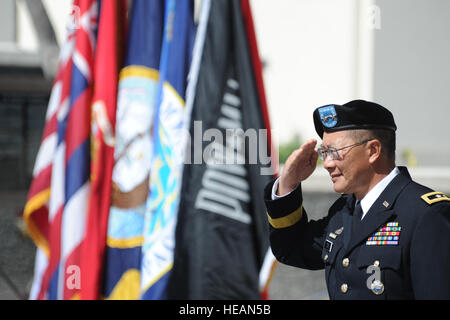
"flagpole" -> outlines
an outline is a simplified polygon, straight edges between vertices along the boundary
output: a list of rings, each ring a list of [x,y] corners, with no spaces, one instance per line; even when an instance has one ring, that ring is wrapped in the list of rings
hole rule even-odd
[[[190,123],[192,110],[194,102],[195,94],[199,72],[203,49],[206,36],[207,26],[209,18],[210,7],[211,5],[211,0],[203,0],[200,15],[196,38],[194,44],[192,56],[192,61],[190,70],[188,76],[188,81],[186,91],[185,117],[184,119],[185,129],[189,130]]]
[[[188,142],[191,118],[195,97],[202,56],[206,35],[209,18],[211,4],[211,0],[202,0],[201,12],[200,13],[199,22],[192,52],[192,59],[189,72],[187,78],[187,84],[185,92],[186,99],[183,125],[185,133],[184,135],[182,144],[185,150],[184,155],[186,162],[186,153],[191,154],[188,150]],[[184,166],[181,166],[180,171],[180,176],[183,177]],[[190,163],[191,159],[187,162]]]

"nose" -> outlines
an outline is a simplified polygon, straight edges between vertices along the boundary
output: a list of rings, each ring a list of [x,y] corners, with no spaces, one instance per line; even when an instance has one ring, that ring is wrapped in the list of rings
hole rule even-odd
[[[326,170],[330,172],[333,171],[336,166],[335,162],[334,161],[328,153],[327,153],[324,160],[323,161],[323,165]]]

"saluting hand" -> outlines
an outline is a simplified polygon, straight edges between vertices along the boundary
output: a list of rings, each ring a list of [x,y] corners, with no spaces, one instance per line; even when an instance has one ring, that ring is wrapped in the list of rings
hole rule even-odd
[[[314,171],[317,165],[318,153],[315,147],[318,140],[312,139],[305,143],[298,149],[293,151],[286,162],[280,177],[277,195],[283,195],[295,189],[299,183],[307,179]]]

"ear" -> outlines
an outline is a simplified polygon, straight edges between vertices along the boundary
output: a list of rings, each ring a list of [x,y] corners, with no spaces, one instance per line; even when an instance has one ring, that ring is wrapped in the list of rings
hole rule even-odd
[[[378,139],[376,139],[369,141],[367,144],[367,150],[369,158],[369,162],[370,164],[374,164],[380,157],[382,152],[382,148],[381,143]]]

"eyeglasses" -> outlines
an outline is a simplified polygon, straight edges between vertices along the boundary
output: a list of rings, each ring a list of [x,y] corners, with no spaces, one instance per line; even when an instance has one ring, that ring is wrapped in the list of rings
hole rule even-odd
[[[318,150],[318,152],[319,156],[322,161],[326,161],[325,160],[328,155],[333,160],[339,160],[341,159],[340,155],[338,151],[355,146],[363,145],[369,141],[373,140],[375,138],[370,138],[360,142],[350,145],[337,149],[332,147],[326,149],[321,146]]]

